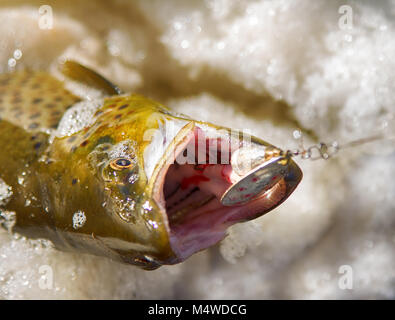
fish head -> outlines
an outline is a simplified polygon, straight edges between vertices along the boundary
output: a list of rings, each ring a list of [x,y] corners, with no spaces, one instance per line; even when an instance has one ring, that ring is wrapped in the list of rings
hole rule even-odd
[[[87,129],[77,133],[74,138],[61,138],[64,147],[71,140],[66,149],[70,150],[73,172],[79,172],[81,184],[84,180],[91,192],[83,197],[92,199],[84,209],[87,214],[86,224],[76,231],[80,233],[94,234],[96,239],[125,262],[141,266],[146,269],[153,269],[165,264],[179,263],[195,253],[216,244],[225,237],[227,228],[235,223],[254,219],[273,209],[284,201],[293,191],[302,178],[301,170],[285,152],[249,134],[189,118],[172,112],[160,104],[138,95],[107,98],[103,107],[97,111],[92,125]]]

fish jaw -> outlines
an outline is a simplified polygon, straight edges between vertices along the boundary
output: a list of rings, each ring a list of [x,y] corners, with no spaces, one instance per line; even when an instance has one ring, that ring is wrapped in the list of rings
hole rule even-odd
[[[249,174],[237,171],[231,157],[246,146],[245,140],[231,138],[229,129],[204,124],[197,122],[190,122],[183,130],[181,137],[175,138],[175,143],[169,146],[169,151],[165,162],[157,166],[153,179],[152,195],[162,212],[163,219],[169,234],[170,246],[175,255],[164,264],[180,263],[196,252],[206,249],[222,240],[226,235],[227,228],[236,223],[255,219],[272,210],[286,200],[295,189],[302,178],[302,172],[295,162],[284,154],[281,150],[254,137],[248,137],[247,141],[248,146],[259,150],[257,158],[266,153],[267,160],[276,165],[282,171],[269,169],[267,181],[272,181],[250,195],[242,183],[239,192],[249,199],[228,205],[223,203],[223,196]],[[195,150],[192,156],[186,154],[190,150]],[[213,151],[217,152],[216,161],[212,156]],[[260,158],[261,164],[266,162]],[[254,159],[247,159],[254,163]]]

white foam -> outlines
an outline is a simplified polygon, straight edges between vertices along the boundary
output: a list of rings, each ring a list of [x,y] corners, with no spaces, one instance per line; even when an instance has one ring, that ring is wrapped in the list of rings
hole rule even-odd
[[[392,21],[395,14],[394,2],[351,2],[354,15],[352,30],[340,30],[338,25],[340,1],[258,1],[244,2],[233,0],[195,2],[187,1],[142,1],[110,6],[95,1],[95,13],[78,21],[57,16],[52,34],[34,29],[36,21],[21,9],[3,11],[2,33],[7,49],[0,52],[0,59],[4,67],[16,49],[22,49],[23,55],[16,66],[45,66],[63,54],[85,62],[127,89],[143,88],[151,96],[160,96],[174,108],[193,117],[240,129],[249,128],[252,133],[280,147],[291,148],[297,146],[291,134],[296,128],[288,123],[274,123],[265,109],[279,106],[270,97],[284,100],[300,124],[313,130],[321,139],[347,142],[385,129],[388,135],[394,136],[394,102],[395,30]],[[82,255],[73,255],[49,249],[34,250],[23,240],[10,240],[6,233],[0,235],[0,281],[7,292],[0,295],[9,298],[201,298],[205,299],[236,298],[394,298],[393,284],[394,280],[393,231],[390,227],[394,225],[394,175],[393,144],[389,143],[384,155],[380,144],[375,144],[341,152],[337,158],[327,162],[298,161],[304,171],[304,179],[293,195],[279,208],[259,219],[232,227],[229,236],[220,246],[220,250],[210,250],[195,255],[182,265],[167,267],[149,273],[103,259]],[[55,290],[38,290],[38,267],[49,264],[54,270]],[[340,265],[349,265],[354,269],[355,283],[353,290],[341,290],[338,285],[339,275],[338,270]],[[75,14],[89,10],[89,5],[82,2],[77,6],[67,9]],[[141,12],[142,19],[124,19],[126,6],[130,13]],[[65,135],[84,125],[64,126]],[[88,124],[91,113],[87,112],[80,121]],[[14,39],[24,43],[23,47],[16,48]],[[99,29],[109,31],[97,33],[97,21],[101,21]],[[30,283],[24,286],[23,276]],[[63,10],[60,3],[55,12]],[[97,279],[96,274],[106,275]]]
[[[13,193],[12,190],[11,186],[7,185],[4,181],[4,180],[0,178],[0,206],[3,206],[7,204],[7,203],[10,199]]]
[[[86,216],[84,212],[82,211],[78,211],[74,213],[72,220],[73,224],[73,228],[75,229],[79,229],[79,228],[83,227],[86,222]]]
[[[88,100],[79,102],[74,105],[66,111],[61,120],[58,127],[54,133],[54,136],[59,137],[69,136],[75,133],[80,131],[85,128],[91,126],[96,120],[94,114],[103,104],[103,99],[96,99],[94,100]]]

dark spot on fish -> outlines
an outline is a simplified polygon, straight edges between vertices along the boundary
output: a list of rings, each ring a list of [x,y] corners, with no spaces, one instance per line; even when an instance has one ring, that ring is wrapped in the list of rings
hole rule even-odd
[[[50,104],[46,104],[45,107],[51,109],[55,107],[55,104],[49,103]]]
[[[51,124],[50,128],[55,129],[57,128],[58,124],[56,123],[52,125]]]
[[[22,99],[18,97],[14,98],[13,99],[11,102],[14,103],[18,103],[22,102]]]
[[[129,106],[126,104],[125,104],[121,106],[117,109],[121,110]]]
[[[114,119],[118,119],[122,117],[122,114],[117,114],[114,118]]]
[[[35,135],[31,136],[31,140],[35,140],[37,137],[38,136]]]
[[[127,185],[119,185],[118,188],[121,193],[126,196],[128,196],[130,193],[129,186]]]
[[[77,183],[77,179],[75,178],[73,179],[72,180],[72,185],[75,185]]]
[[[103,113],[103,111],[99,110],[95,112],[94,116],[97,116]]]
[[[77,137],[78,136],[72,136],[66,140],[70,143],[71,143],[75,141]]]
[[[35,104],[42,102],[44,100],[41,98],[36,98],[32,100],[32,103]]]
[[[80,145],[81,147],[85,147],[89,142],[89,140],[87,140],[83,141]]]
[[[38,143],[34,144],[34,149],[37,150],[40,148],[41,144],[41,142],[36,142]]]
[[[40,88],[41,85],[38,83],[36,83],[31,86],[32,89],[36,89]]]
[[[30,129],[36,129],[38,127],[38,123],[32,122],[34,123],[32,123],[27,127]]]
[[[183,156],[186,157],[188,152],[186,148],[183,152]]]
[[[134,110],[130,110],[127,114],[128,115],[134,113]]]
[[[61,101],[62,101],[63,98],[61,96],[57,96],[57,98],[56,96],[54,100],[58,102]]]
[[[98,140],[97,139],[96,146],[104,143],[111,143],[111,144],[113,143],[113,139],[109,136],[107,135],[102,137],[101,136]],[[107,146],[103,147],[103,150],[108,150],[109,148],[110,147]]]
[[[61,112],[59,111],[53,111],[51,114],[51,116],[57,116],[61,114]]]
[[[28,118],[33,119],[37,118],[41,116],[41,114],[42,113],[38,112],[33,114]]]

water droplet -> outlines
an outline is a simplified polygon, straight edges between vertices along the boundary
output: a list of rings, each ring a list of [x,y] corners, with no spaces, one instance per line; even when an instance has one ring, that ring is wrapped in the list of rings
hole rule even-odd
[[[295,130],[294,129],[293,134],[294,139],[300,139],[302,135],[301,131],[299,130]]]
[[[188,40],[184,40],[181,42],[181,46],[184,50],[185,49],[189,48],[189,44],[190,45]]]
[[[10,58],[8,61],[8,65],[11,69],[12,68],[16,66],[16,60],[14,58]]]
[[[158,227],[158,225],[156,221],[149,220],[148,223],[155,229],[159,228]]]
[[[120,48],[117,46],[113,44],[110,44],[108,47],[108,49],[111,55],[114,56],[119,56],[120,54]]]
[[[23,185],[25,180],[24,177],[20,176],[18,178],[18,183],[19,185]]]
[[[150,211],[152,210],[152,206],[150,204],[148,200],[142,205],[142,208],[146,211]]]
[[[182,24],[180,22],[177,22],[173,23],[173,28],[176,30],[180,30],[182,28]]]
[[[387,25],[381,25],[379,28],[380,31],[386,31],[388,29]]]
[[[20,49],[16,49],[13,54],[13,57],[17,60],[19,60],[22,56],[22,51]]]

